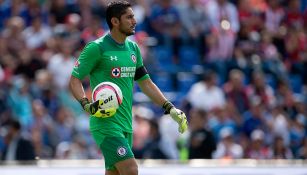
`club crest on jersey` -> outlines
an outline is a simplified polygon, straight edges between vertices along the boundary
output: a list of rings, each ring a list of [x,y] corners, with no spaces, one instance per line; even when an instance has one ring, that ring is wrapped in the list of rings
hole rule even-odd
[[[131,54],[131,60],[135,63],[136,63],[136,59],[137,60],[135,55],[133,54]]]
[[[119,78],[121,74],[121,69],[118,67],[114,68],[111,70],[111,73],[112,77],[117,78]]]
[[[124,146],[120,146],[119,148],[118,146],[117,153],[120,157],[121,155],[121,157],[126,155],[127,153],[127,151],[125,147]]]

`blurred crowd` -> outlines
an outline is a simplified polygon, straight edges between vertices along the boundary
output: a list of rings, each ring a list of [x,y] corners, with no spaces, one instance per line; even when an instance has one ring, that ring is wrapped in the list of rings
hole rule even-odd
[[[186,112],[189,122],[189,132],[183,135],[179,135],[176,124],[168,116],[164,116],[161,108],[153,105],[140,92],[139,88],[135,86],[133,113],[134,119],[134,151],[136,158],[169,159],[218,159],[222,158],[233,159],[243,158],[262,159],[307,159],[307,153],[307,2],[302,0],[130,0],[138,23],[135,35],[130,38],[139,44],[145,64],[153,80],[171,101]],[[0,159],[5,160],[65,159],[96,159],[102,156],[90,135],[88,128],[88,117],[79,104],[71,95],[68,89],[68,83],[71,72],[77,58],[85,44],[107,33],[108,29],[105,19],[106,0],[0,0]],[[90,96],[89,82],[87,78],[84,83],[89,98]]]

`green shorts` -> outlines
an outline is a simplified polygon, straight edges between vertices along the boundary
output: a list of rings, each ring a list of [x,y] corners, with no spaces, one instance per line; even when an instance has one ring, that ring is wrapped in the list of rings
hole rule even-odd
[[[96,131],[91,131],[91,133],[96,143],[100,149],[104,157],[105,161],[105,168],[108,170],[115,170],[115,165],[117,162],[125,160],[130,158],[134,158],[134,155],[131,148],[132,148],[132,142],[133,138],[132,133],[129,133],[121,131],[112,131],[112,133],[108,133],[108,134],[103,133],[99,130],[94,130]]]

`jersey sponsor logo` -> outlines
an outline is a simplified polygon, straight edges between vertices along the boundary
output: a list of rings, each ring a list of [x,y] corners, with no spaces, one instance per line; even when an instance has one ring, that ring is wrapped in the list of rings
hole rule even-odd
[[[119,78],[121,75],[121,69],[118,67],[114,68],[111,70],[111,73],[112,77],[117,78]]]
[[[124,146],[120,146],[119,148],[118,146],[117,153],[118,155],[122,157],[126,155],[127,154],[127,150]]]
[[[137,60],[135,55],[133,54],[131,54],[131,60],[135,63],[136,63],[136,59]]]
[[[136,69],[136,67],[121,67],[121,76],[122,78],[127,77],[134,77]]]
[[[74,67],[79,67],[80,63],[79,64],[79,60],[76,60],[74,64]]]
[[[110,61],[117,61],[117,59],[118,61],[117,56],[110,56]]]
[[[115,67],[117,68],[113,68],[111,71],[111,76],[114,78],[128,78],[126,77],[134,78],[136,69],[136,67]]]

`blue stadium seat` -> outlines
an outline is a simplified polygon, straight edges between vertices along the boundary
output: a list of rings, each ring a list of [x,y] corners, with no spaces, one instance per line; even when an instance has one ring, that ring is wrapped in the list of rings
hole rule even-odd
[[[265,80],[266,84],[270,85],[274,90],[277,86],[277,83],[275,77],[273,75],[269,74],[265,74]]]
[[[193,84],[197,82],[198,78],[197,75],[190,73],[181,72],[179,73],[178,73],[177,77],[177,81],[178,91],[182,93],[187,93],[190,89]]]
[[[152,78],[155,84],[159,87],[161,91],[165,92],[169,92],[174,91],[173,82],[173,80],[170,74],[166,73],[160,73],[153,76],[152,77]]]
[[[197,49],[195,47],[187,46],[182,46],[179,51],[179,62],[181,67],[186,70],[190,71],[193,67],[195,65],[199,65],[200,63],[200,55],[198,53]]]
[[[289,76],[289,81],[293,92],[296,93],[301,93],[302,91],[303,82],[301,77],[300,75],[296,75],[292,74],[290,75]]]
[[[165,72],[176,72],[176,66],[173,62],[173,58],[172,49],[168,47],[164,46],[157,46],[159,47],[155,47],[153,50],[154,55],[157,60],[159,69],[160,69]]]

